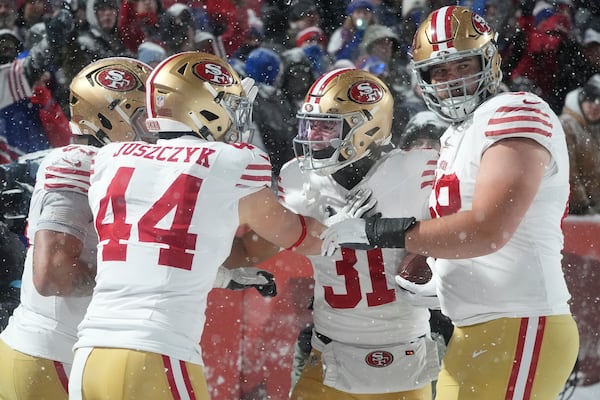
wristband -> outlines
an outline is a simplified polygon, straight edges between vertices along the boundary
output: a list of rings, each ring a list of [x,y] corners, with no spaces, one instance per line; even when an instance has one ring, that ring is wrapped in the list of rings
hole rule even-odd
[[[405,248],[405,233],[415,226],[417,222],[414,217],[406,218],[381,218],[379,213],[374,216],[366,219],[365,230],[370,245],[381,248]]]
[[[294,251],[293,250],[301,245],[301,243],[305,240],[307,233],[307,228],[305,219],[303,215],[298,214],[299,219],[301,224],[302,230],[301,234],[298,240],[291,246],[286,249]]]

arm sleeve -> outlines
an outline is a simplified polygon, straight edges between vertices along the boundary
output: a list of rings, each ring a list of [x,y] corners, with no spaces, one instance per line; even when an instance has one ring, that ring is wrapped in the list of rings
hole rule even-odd
[[[50,230],[69,234],[77,238],[83,242],[85,238],[88,227],[93,218],[87,199],[85,195],[70,191],[56,191],[49,192],[44,195],[42,211],[37,224],[37,230]]]

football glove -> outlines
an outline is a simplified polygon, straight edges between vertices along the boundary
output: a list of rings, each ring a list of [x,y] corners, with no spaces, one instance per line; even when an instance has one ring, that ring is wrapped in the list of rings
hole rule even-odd
[[[373,208],[376,205],[377,201],[372,195],[372,190],[368,188],[355,188],[345,197],[346,205],[335,214],[326,219],[323,224],[329,227],[344,220],[352,218],[360,218]]]
[[[277,290],[273,273],[253,267],[243,267],[230,269],[220,266],[213,287],[218,288],[226,288],[232,290],[242,290],[254,287],[262,297],[273,297],[277,295]]]
[[[363,219],[348,219],[340,222],[326,229],[320,236],[323,241],[321,249],[321,254],[325,256],[332,256],[337,248],[341,247],[352,248],[362,250],[369,250],[377,247],[382,248],[405,248],[405,236],[406,232],[415,226],[417,220],[413,217],[407,218],[381,218],[381,213]]]

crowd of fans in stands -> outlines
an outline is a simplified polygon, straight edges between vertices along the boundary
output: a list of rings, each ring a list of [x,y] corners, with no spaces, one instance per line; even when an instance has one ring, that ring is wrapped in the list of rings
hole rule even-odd
[[[191,50],[209,51],[229,60],[241,75],[249,75],[245,65],[253,50],[268,49],[274,54],[252,59],[251,73],[256,80],[270,86],[281,104],[283,130],[288,137],[295,131],[295,109],[315,77],[334,67],[351,66],[368,70],[383,78],[396,93],[395,132],[399,134],[410,117],[424,108],[411,82],[408,51],[415,29],[430,10],[456,2],[449,0],[356,0],[318,2],[313,0],[205,0],[65,0],[74,17],[75,27],[49,69],[35,85],[34,95],[15,108],[0,110],[0,137],[19,154],[62,145],[68,140],[68,85],[73,76],[92,60],[112,56],[134,57],[152,65],[174,53]],[[508,89],[525,89],[536,92],[549,103],[556,113],[561,113],[567,92],[583,85],[595,73],[600,72],[600,5],[582,0],[512,0],[513,7],[501,6],[499,0],[459,0],[459,4],[469,6],[486,18],[499,33],[503,62],[504,82]],[[0,0],[0,62],[8,62],[15,57],[23,57],[44,34],[44,21],[65,4],[59,0]],[[289,148],[281,148],[286,140],[271,140],[262,132],[265,147],[278,146],[271,153],[281,152],[282,162],[290,156]],[[275,75],[272,55],[280,61]]]

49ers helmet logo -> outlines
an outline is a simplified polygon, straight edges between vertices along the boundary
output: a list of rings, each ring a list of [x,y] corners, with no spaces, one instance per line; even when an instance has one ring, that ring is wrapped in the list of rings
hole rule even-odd
[[[365,358],[365,361],[369,366],[377,368],[381,368],[389,366],[394,360],[394,356],[390,352],[381,350],[378,350],[368,353]]]
[[[473,13],[472,22],[474,28],[478,33],[483,34],[490,33],[491,29],[487,22],[486,22],[484,18],[477,14]]]
[[[349,98],[354,101],[361,104],[370,104],[375,103],[381,100],[383,96],[383,89],[379,85],[372,81],[362,81],[354,84],[350,87],[349,92]]]
[[[137,86],[137,81],[134,75],[130,71],[123,69],[112,67],[100,71],[96,76],[96,80],[99,85],[110,90],[122,92],[130,91]]]
[[[201,62],[194,65],[192,70],[195,75],[201,79],[205,80],[214,85],[224,86],[228,86],[234,84],[234,79],[230,72],[223,66],[216,63],[208,62]]]

